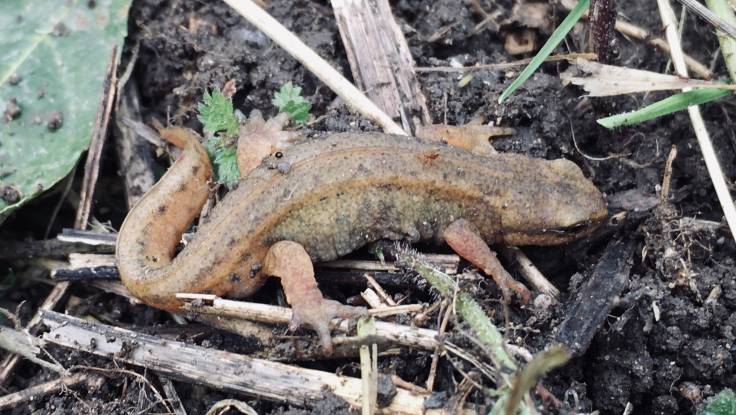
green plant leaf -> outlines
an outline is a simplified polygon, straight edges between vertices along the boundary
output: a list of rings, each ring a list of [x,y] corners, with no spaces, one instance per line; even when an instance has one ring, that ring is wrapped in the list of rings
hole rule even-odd
[[[233,104],[231,99],[224,96],[220,90],[215,89],[211,94],[205,90],[203,98],[203,102],[198,105],[199,119],[202,123],[205,131],[214,134],[219,133],[223,133],[230,137],[236,136],[238,132],[239,124],[238,120],[234,114]]]
[[[0,5],[0,111],[0,209],[0,223],[17,208],[51,187],[70,172],[81,154],[88,147],[104,87],[107,66],[112,56],[113,47],[117,44],[118,58],[127,29],[127,17],[131,0],[98,0],[92,8],[83,0],[58,1],[54,0],[1,0]]]
[[[536,70],[554,50],[558,44],[562,42],[567,34],[582,16],[589,7],[590,0],[580,0],[567,16],[556,29],[532,60],[517,77],[505,91],[500,95],[498,102],[501,103],[505,100],[523,84]]]
[[[279,108],[280,112],[287,113],[294,122],[298,124],[305,123],[309,118],[309,112],[311,109],[311,104],[305,99],[301,95],[302,88],[298,86],[294,86],[291,82],[288,82],[282,86],[280,90],[274,93],[274,97],[272,101],[273,105]]]
[[[596,120],[601,125],[609,129],[636,124],[678,111],[683,110],[692,105],[697,105],[730,95],[734,91],[715,88],[702,88],[676,94],[635,111],[615,115]]]
[[[204,145],[212,164],[216,180],[224,184],[229,188],[233,188],[240,178],[240,173],[237,161],[237,150],[234,144],[225,144],[226,138],[222,137],[211,137],[204,141]]]
[[[702,415],[731,415],[736,414],[736,394],[730,389],[724,389],[713,397],[708,399],[703,409],[699,414]]]

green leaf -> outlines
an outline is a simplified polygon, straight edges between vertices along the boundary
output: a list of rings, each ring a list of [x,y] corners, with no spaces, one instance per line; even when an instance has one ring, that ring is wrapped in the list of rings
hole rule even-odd
[[[58,1],[54,0],[1,0],[0,5],[0,112],[0,192],[6,195],[0,199],[0,223],[15,210],[69,174],[80,155],[88,147],[104,85],[106,70],[112,56],[113,48],[117,44],[118,58],[127,29],[127,16],[131,0],[98,0],[92,9],[85,0]]]
[[[216,180],[225,184],[228,188],[232,188],[239,181],[240,173],[237,161],[237,152],[234,144],[227,145],[224,138],[218,137],[211,137],[204,141],[204,145],[212,164]]]
[[[298,124],[305,123],[309,118],[309,112],[311,109],[311,104],[305,99],[301,95],[302,88],[298,86],[294,86],[290,81],[289,83],[284,84],[279,91],[274,93],[274,97],[272,101],[273,105],[279,108],[280,112],[287,113],[294,122]]]
[[[524,69],[506,90],[500,96],[498,102],[501,103],[505,100],[525,82],[564,39],[567,34],[582,16],[589,7],[590,0],[580,0],[567,16],[557,28],[528,65]]]
[[[676,94],[635,111],[611,116],[597,120],[600,125],[609,129],[636,124],[678,111],[685,109],[690,106],[697,105],[730,95],[734,91],[715,88],[701,88],[685,92]]]
[[[713,397],[708,399],[703,409],[699,414],[702,415],[731,415],[736,414],[736,394],[730,389],[724,389]]]
[[[239,123],[234,113],[233,105],[231,99],[224,96],[221,91],[216,89],[211,94],[205,90],[203,98],[203,102],[198,105],[199,119],[202,123],[205,131],[214,134],[219,133],[223,133],[230,137],[236,136],[238,132]]]

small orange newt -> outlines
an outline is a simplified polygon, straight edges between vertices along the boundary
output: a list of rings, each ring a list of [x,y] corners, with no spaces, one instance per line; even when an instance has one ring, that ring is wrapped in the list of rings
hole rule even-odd
[[[207,184],[212,175],[209,159],[193,131],[171,128],[163,137],[184,149],[181,157],[129,213],[118,235],[116,257],[122,281],[133,294],[151,306],[174,311],[182,306],[175,293],[195,292],[240,298],[256,292],[268,275],[280,277],[297,323],[305,323],[317,330],[326,349],[330,346],[328,323],[333,316],[353,314],[353,309],[323,299],[314,279],[312,261],[331,261],[378,239],[448,242],[460,255],[479,265],[477,240],[492,244],[535,245],[557,245],[589,235],[608,216],[603,196],[574,163],[566,160],[543,160],[515,154],[480,155],[439,143],[377,133],[347,133],[306,141],[265,157],[260,165],[248,173],[199,226],[194,237],[181,252],[174,256],[180,237],[198,215],[207,198]]]

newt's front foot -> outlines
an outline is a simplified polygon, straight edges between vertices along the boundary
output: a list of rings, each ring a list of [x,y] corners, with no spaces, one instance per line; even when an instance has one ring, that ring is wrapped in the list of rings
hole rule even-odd
[[[324,299],[317,285],[311,260],[308,254],[300,244],[290,241],[280,241],[273,245],[269,250],[264,261],[264,271],[267,275],[280,277],[282,285],[293,314],[290,329],[294,330],[302,324],[309,326],[317,332],[325,353],[331,354],[332,348],[330,333],[330,321],[335,318],[351,318],[363,316],[368,312],[364,307],[355,307],[343,305],[336,301]]]
[[[477,229],[468,221],[463,219],[459,219],[450,224],[443,233],[443,237],[449,246],[459,255],[480,269],[487,275],[491,276],[500,288],[503,294],[505,303],[509,303],[511,299],[511,291],[516,292],[521,298],[523,304],[528,303],[530,296],[530,292],[524,285],[517,281],[506,271],[480,235]]]

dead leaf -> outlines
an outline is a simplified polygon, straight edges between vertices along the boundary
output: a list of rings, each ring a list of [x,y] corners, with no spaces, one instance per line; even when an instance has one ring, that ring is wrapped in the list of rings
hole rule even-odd
[[[708,81],[685,78],[648,71],[603,64],[582,59],[578,59],[575,64],[582,71],[591,75],[587,77],[573,76],[568,70],[559,75],[563,81],[572,83],[583,87],[592,97],[610,96],[654,91],[671,90],[679,90],[683,88],[711,88],[736,89],[736,85],[732,85]]]

